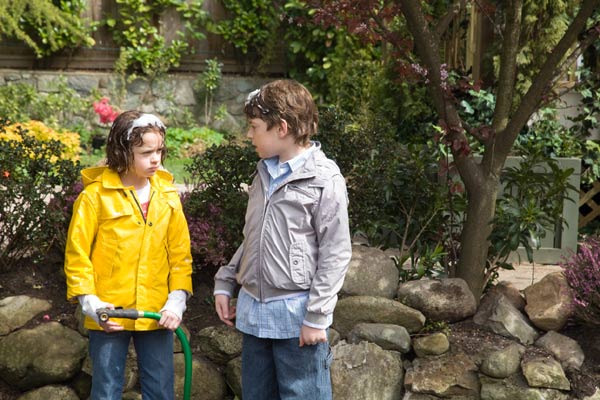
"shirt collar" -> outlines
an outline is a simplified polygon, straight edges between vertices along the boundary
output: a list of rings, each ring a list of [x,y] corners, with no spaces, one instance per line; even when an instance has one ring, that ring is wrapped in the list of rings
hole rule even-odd
[[[270,176],[274,179],[282,175],[291,170],[293,172],[303,165],[309,156],[316,147],[315,143],[311,141],[311,146],[305,151],[284,163],[279,163],[279,157],[277,156],[269,158],[264,160],[267,170]]]

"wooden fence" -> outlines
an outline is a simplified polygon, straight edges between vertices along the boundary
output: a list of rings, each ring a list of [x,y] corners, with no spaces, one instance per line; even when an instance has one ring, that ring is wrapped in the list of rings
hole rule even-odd
[[[119,55],[119,48],[113,40],[113,34],[107,26],[102,26],[92,34],[95,44],[92,48],[83,48],[60,52],[54,55],[40,59],[36,58],[34,52],[21,42],[14,41],[0,40],[0,68],[21,69],[99,70],[112,70]],[[227,73],[247,73],[256,72],[256,55],[250,54],[240,54],[219,36],[205,32],[207,38],[203,40],[189,40],[188,43],[194,54],[183,56],[179,67],[173,68],[173,72],[198,72],[205,70],[205,60],[217,57],[223,65],[222,72]],[[88,4],[82,16],[96,22],[109,17],[118,19],[118,9],[114,0],[87,0]],[[175,10],[168,10],[159,16],[159,21],[157,25],[167,41],[177,37],[177,31],[183,31],[183,23]],[[271,63],[261,66],[261,73],[278,75],[283,74],[286,70],[284,58],[277,54]],[[218,0],[204,0],[203,8],[215,20],[223,19],[226,14]]]
[[[596,180],[588,191],[580,190],[579,211],[579,221],[578,228],[580,229],[600,217],[600,181]]]

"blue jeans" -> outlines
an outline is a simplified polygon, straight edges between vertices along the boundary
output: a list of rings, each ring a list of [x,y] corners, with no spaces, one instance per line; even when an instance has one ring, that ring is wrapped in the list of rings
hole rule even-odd
[[[137,358],[138,370],[143,400],[174,400],[173,331],[162,329],[153,331],[124,331],[109,333],[93,330],[89,330],[89,351],[92,362],[92,383],[91,400],[117,400],[122,398],[125,366],[130,341],[133,337]]]
[[[242,352],[242,396],[244,400],[274,400],[278,399],[287,400],[295,399],[300,400],[312,399],[317,400],[332,400],[332,392],[329,367],[332,359],[329,343],[320,343],[316,345],[299,347],[299,338],[285,339],[262,339],[252,335],[244,334]]]

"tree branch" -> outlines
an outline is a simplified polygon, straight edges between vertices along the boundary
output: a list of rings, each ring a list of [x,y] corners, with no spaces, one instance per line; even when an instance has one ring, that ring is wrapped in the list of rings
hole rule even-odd
[[[466,2],[465,0],[457,0],[449,7],[449,11],[445,15],[440,18],[439,22],[434,29],[434,33],[439,39],[447,29],[450,24],[461,11],[461,10],[465,8]]]
[[[501,132],[507,125],[512,106],[514,92],[517,63],[516,59],[519,52],[519,40],[521,28],[522,0],[513,0],[508,2],[507,7],[505,31],[502,47],[500,68],[498,82],[498,88],[492,126],[496,132]]]
[[[467,141],[460,117],[452,101],[448,101],[441,79],[440,45],[438,37],[432,34],[421,8],[419,1],[409,0],[400,0],[401,10],[405,18],[407,26],[413,37],[415,42],[417,54],[427,69],[428,87],[431,94],[434,106],[441,119],[446,125],[447,133],[447,139],[451,142],[457,141],[466,143]],[[475,190],[482,179],[480,166],[470,157],[466,157],[462,150],[451,146],[455,163],[464,182],[467,190]]]
[[[548,56],[540,71],[534,79],[529,89],[501,135],[498,135],[496,146],[494,151],[498,160],[504,160],[509,153],[517,136],[522,128],[527,122],[537,107],[545,91],[549,89],[558,68],[565,55],[575,42],[578,35],[586,25],[588,19],[600,4],[600,0],[583,0],[578,13],[559,42]]]

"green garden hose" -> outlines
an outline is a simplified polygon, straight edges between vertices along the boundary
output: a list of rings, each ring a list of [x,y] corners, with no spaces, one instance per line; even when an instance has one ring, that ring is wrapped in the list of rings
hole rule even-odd
[[[129,319],[148,318],[158,320],[162,317],[160,313],[145,311],[139,311],[135,309],[98,309],[97,313],[99,320],[104,322],[111,318],[125,318]],[[192,364],[192,356],[189,342],[182,328],[178,327],[175,331],[175,333],[181,342],[184,354],[185,364],[185,375],[183,400],[190,400],[191,392]]]

